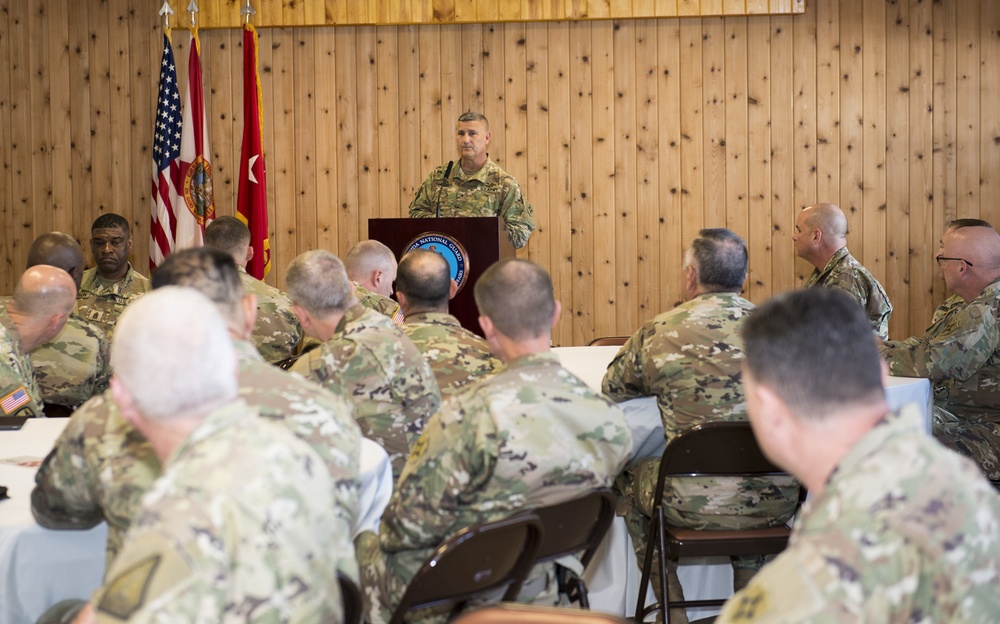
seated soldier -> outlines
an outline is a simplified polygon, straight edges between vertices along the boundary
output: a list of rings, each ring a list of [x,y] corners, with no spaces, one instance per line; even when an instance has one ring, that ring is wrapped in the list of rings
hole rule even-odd
[[[277,621],[294,623],[339,622],[343,616],[336,561],[349,543],[351,528],[337,508],[335,482],[329,471],[315,469],[324,462],[314,448],[279,424],[260,418],[238,396],[236,352],[220,312],[205,296],[189,288],[167,287],[145,296],[122,314],[113,345],[112,360],[115,371],[110,390],[123,418],[146,438],[163,467],[163,474],[143,498],[142,506],[101,586],[76,622],[169,622]]]
[[[947,446],[976,460],[989,479],[1000,482],[1000,234],[988,227],[972,226],[952,230],[944,236],[936,259],[947,287],[964,301],[964,306],[958,307],[945,319],[933,324],[926,334],[901,341],[886,341],[879,349],[893,375],[929,378],[936,387],[934,407],[934,434]]]
[[[388,453],[393,465],[393,474],[396,479],[414,443],[430,417],[440,405],[440,392],[431,370],[417,348],[388,317],[363,306],[355,298],[343,264],[336,256],[326,250],[315,250],[303,253],[293,260],[286,272],[287,290],[294,304],[293,309],[307,335],[322,342],[320,347],[308,352],[296,361],[291,370],[350,399],[354,406],[354,414],[364,436],[380,444]]]
[[[379,535],[365,531],[355,539],[364,587],[370,600],[369,621],[378,622],[389,620],[413,575],[441,542],[464,527],[501,519],[525,507],[550,505],[570,499],[588,490],[610,485],[631,452],[631,436],[619,409],[561,366],[558,357],[549,351],[551,328],[560,313],[548,274],[540,267],[525,260],[504,260],[487,269],[474,288],[486,341],[507,366],[501,373],[464,388],[447,401],[429,423],[406,464],[389,505],[384,514]]]
[[[948,450],[924,432],[922,415],[916,404],[891,413],[882,388],[883,374],[867,320],[855,302],[836,290],[812,289],[784,294],[766,303],[744,324],[745,366],[743,377],[751,424],[762,450],[775,463],[800,479],[811,492],[797,519],[787,549],[758,573],[746,588],[729,601],[716,622],[992,622],[1000,612],[1000,498],[972,462]]]
[[[728,229],[703,229],[686,252],[683,273],[684,303],[648,321],[625,344],[609,366],[602,384],[603,392],[617,402],[639,397],[656,396],[667,443],[684,431],[706,422],[746,420],[746,407],[740,380],[743,351],[738,332],[754,308],[753,304],[739,296],[747,273],[748,255],[744,241]],[[799,488],[791,477],[772,478],[701,477],[667,479],[664,491],[664,515],[671,524],[693,528],[740,529],[769,527],[787,523],[796,508]],[[640,459],[628,466],[615,485],[629,506],[625,518],[640,562],[644,560],[648,539],[647,530],[653,507],[660,462],[658,458]],[[763,556],[733,557],[735,589],[740,589],[763,563]],[[668,561],[668,589],[671,600],[683,600],[683,592],[676,574],[677,561]],[[671,610],[672,622],[687,622],[684,610]],[[659,566],[654,564],[653,588],[660,593]]]
[[[356,297],[363,306],[380,312],[393,320],[398,324],[402,322],[399,316],[399,304],[390,298],[393,293],[393,284],[397,274],[397,261],[392,251],[381,242],[373,240],[365,240],[359,242],[348,252],[343,261],[349,278],[353,283]]]
[[[128,221],[122,216],[112,213],[105,213],[96,219],[92,226],[91,246],[96,266],[84,272],[80,289],[77,295],[77,311],[80,316],[99,325],[110,341],[117,320],[126,305],[151,289],[149,280],[134,270],[127,259],[132,247],[132,239]]]
[[[481,337],[462,327],[457,319],[447,312],[449,299],[454,296],[456,287],[450,276],[448,264],[441,254],[422,249],[416,249],[406,254],[399,264],[397,278],[397,294],[404,317],[404,323],[401,327],[427,359],[433,371],[444,399],[449,397],[459,389],[482,378],[497,373],[503,365],[491,352],[488,344]]]
[[[26,270],[20,277],[13,296],[5,310],[0,310],[0,347],[3,351],[0,361],[0,416],[44,417],[42,396],[33,374],[29,352],[56,337],[63,328],[72,312],[76,288],[72,278],[62,269],[45,265],[39,265]]]

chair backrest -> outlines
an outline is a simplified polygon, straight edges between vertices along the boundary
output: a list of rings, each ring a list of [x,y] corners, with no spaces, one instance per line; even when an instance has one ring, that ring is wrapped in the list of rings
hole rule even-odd
[[[514,599],[536,559],[542,537],[541,521],[532,513],[522,513],[508,518],[463,529],[440,545],[412,579],[393,616],[391,624],[398,624],[404,621],[406,613],[416,609],[454,603],[458,608],[469,599],[509,585],[504,599]]]
[[[568,554],[584,551],[581,561],[585,567],[596,551],[615,516],[615,497],[609,489],[601,488],[569,501],[545,507],[536,508],[532,511],[541,521],[543,528],[543,539],[538,555],[537,563],[547,562]]]
[[[607,337],[598,337],[589,342],[586,346],[623,346],[631,336],[609,336]]]
[[[361,624],[364,609],[362,596],[358,585],[349,577],[338,570],[337,576],[339,583],[341,592],[343,607],[343,624]]]
[[[506,603],[473,610],[454,621],[454,624],[621,624],[629,621],[611,614],[574,608],[542,606],[512,603]]]
[[[660,476],[761,476],[785,474],[783,470],[777,467],[765,457],[755,438],[748,421],[704,423],[680,434],[667,445],[661,458]]]

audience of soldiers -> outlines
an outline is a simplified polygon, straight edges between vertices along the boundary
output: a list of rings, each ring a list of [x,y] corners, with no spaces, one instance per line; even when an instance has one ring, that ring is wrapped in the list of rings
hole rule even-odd
[[[147,280],[130,266],[130,224],[118,215],[104,214],[92,224],[93,269],[83,271],[82,250],[73,238],[55,231],[36,238],[14,295],[0,312],[0,403],[4,415],[43,416],[43,401],[76,410],[37,474],[31,510],[42,526],[66,530],[109,523],[105,582],[89,601],[60,602],[42,621],[341,621],[340,572],[364,589],[368,622],[388,621],[413,575],[439,544],[460,529],[613,485],[640,562],[645,552],[660,457],[634,457],[629,425],[616,403],[655,396],[666,444],[702,422],[749,420],[762,450],[789,476],[765,478],[681,477],[666,482],[663,510],[668,523],[700,529],[740,529],[785,525],[797,510],[801,484],[811,497],[798,513],[788,550],[765,567],[757,556],[732,558],[736,592],[718,621],[798,621],[828,614],[844,620],[986,621],[1000,609],[1000,497],[988,481],[1000,481],[1000,237],[986,221],[958,220],[946,228],[935,260],[952,295],[936,312],[925,335],[897,341],[886,340],[891,306],[883,288],[846,250],[846,218],[832,203],[805,208],[796,220],[795,251],[815,267],[805,290],[778,297],[758,309],[741,295],[749,266],[746,243],[727,229],[702,229],[685,252],[682,285],[684,302],[643,324],[617,353],[597,392],[561,366],[549,346],[560,309],[547,271],[527,260],[501,260],[473,285],[482,337],[462,327],[447,309],[456,287],[443,256],[418,248],[399,259],[379,241],[360,241],[342,260],[324,249],[302,253],[287,266],[286,294],[247,275],[244,267],[254,252],[244,223],[222,216],[205,228],[206,247],[173,252]],[[359,455],[362,436],[383,446],[392,461],[394,491],[376,532],[358,523]],[[934,386],[933,438],[911,406],[893,414],[885,404],[879,354],[892,374],[929,378]],[[537,568],[518,600],[556,602],[552,569]],[[669,599],[683,599],[674,561],[667,561]],[[684,610],[673,610],[670,621],[686,622]],[[294,360],[288,373],[273,364]]]

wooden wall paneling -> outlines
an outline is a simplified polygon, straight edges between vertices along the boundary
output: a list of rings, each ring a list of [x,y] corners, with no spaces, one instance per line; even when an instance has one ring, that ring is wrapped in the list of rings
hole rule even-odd
[[[10,213],[13,222],[6,240],[14,284],[23,271],[27,253],[27,247],[34,235],[35,210],[32,192],[32,181],[31,108],[30,92],[31,88],[31,67],[29,9],[27,3],[14,2],[8,5],[9,51],[10,90],[11,96],[10,131],[6,138],[10,145],[11,178],[10,183],[12,199],[10,206]]]
[[[491,80],[498,81],[489,83],[492,88],[497,88],[501,83],[504,58],[502,52],[502,33],[497,25],[471,24],[461,26],[462,70],[457,84],[460,88],[461,112],[471,110],[480,112],[485,110],[484,100],[487,89],[484,85],[486,80],[484,72],[491,71]],[[477,54],[473,52],[479,50],[490,51],[490,54]],[[488,35],[484,36],[484,31],[488,31]],[[493,119],[487,114],[487,119]]]
[[[616,267],[616,226],[621,221],[615,211],[615,147],[616,139],[614,118],[616,105],[615,91],[614,28],[614,21],[594,22],[591,30],[592,48],[591,65],[593,73],[592,91],[593,97],[593,190],[591,243],[593,251],[593,289],[594,331],[596,335],[616,335],[618,308],[616,297],[617,274],[621,267]]]
[[[361,238],[366,240],[368,219],[379,216],[378,208],[377,147],[377,127],[372,114],[358,115],[358,161],[357,182],[359,190],[358,199]],[[357,29],[358,46],[357,69],[357,94],[359,111],[376,111],[377,101],[377,68],[375,62],[376,48],[375,27],[364,26]],[[350,247],[340,249],[342,254],[346,254]],[[351,246],[358,241],[351,241]]]
[[[311,25],[324,24],[326,16],[325,5],[325,0],[318,0],[304,3],[304,25]],[[404,6],[408,3],[403,0],[399,0],[399,4]]]
[[[52,229],[51,193],[51,157],[49,150],[52,142],[51,131],[51,109],[49,75],[50,66],[46,61],[49,49],[48,42],[48,28],[45,4],[33,4],[27,14],[27,23],[22,27],[28,30],[28,56],[29,78],[28,103],[32,113],[29,118],[30,150],[32,230],[27,232],[22,244],[28,247],[35,236]]]
[[[278,218],[294,217],[296,230],[295,255],[317,248],[318,237],[317,156],[317,142],[323,139],[317,133],[316,113],[315,82],[296,80],[292,92],[295,99],[293,124],[294,130],[293,154],[294,164],[294,213]],[[316,75],[315,59],[317,38],[313,35],[314,29],[310,28],[291,28],[292,57],[295,75]],[[273,268],[283,274],[288,263],[293,259],[294,255],[276,258]]]
[[[455,151],[452,149],[453,141],[444,144],[442,138],[444,134],[442,111],[442,73],[439,59],[443,59],[440,43],[441,27],[424,27],[418,29],[419,50],[418,95],[420,104],[419,111],[419,135],[420,159],[415,184],[419,187],[428,174],[446,158],[441,149],[445,146],[449,147],[448,158]]]
[[[529,170],[527,164],[527,133],[526,38],[525,23],[516,23],[504,24],[502,28],[503,69],[504,73],[502,83],[504,87],[503,109],[504,121],[503,168],[522,183],[527,180]],[[531,238],[528,244],[528,249],[538,244],[537,239]],[[522,256],[526,255],[527,249],[523,249],[518,253]]]
[[[724,0],[723,9],[723,13],[727,15],[742,15],[746,13],[746,0]]]
[[[3,225],[0,229],[0,284],[0,291],[4,294],[13,292],[15,280],[14,260],[12,256],[12,245],[16,230],[14,210],[15,203],[12,191],[13,171],[15,164],[12,155],[11,140],[0,142],[0,221]],[[12,111],[18,104],[15,100],[11,87],[11,67],[7,66],[7,71],[0,71],[0,136],[11,137],[12,129],[11,121]],[[12,20],[6,2],[0,14],[0,58],[11,60],[10,36]]]
[[[862,239],[851,235],[851,247],[860,253],[859,259],[880,283],[886,284],[886,181],[885,168],[886,136],[885,132],[886,84],[885,75],[887,62],[885,41],[886,23],[886,3],[866,3],[863,15],[863,138],[863,161],[864,173],[862,197],[862,218],[865,235]]]
[[[980,218],[980,136],[980,107],[981,77],[980,68],[981,42],[979,36],[980,10],[980,0],[968,0],[957,13],[957,19],[956,82],[957,99],[956,104],[958,124],[956,130],[956,199],[958,217]]]
[[[715,16],[723,14],[723,0],[700,0],[700,14],[704,16]]]
[[[335,61],[337,98],[336,107],[337,131],[334,137],[338,140],[337,179],[337,200],[335,206],[337,213],[337,231],[338,245],[330,250],[340,255],[344,253],[361,238],[362,218],[359,206],[359,189],[357,182],[359,165],[358,138],[358,113],[361,108],[356,100],[357,86],[358,42],[357,27],[346,27],[335,31],[337,35]]]
[[[981,99],[987,105],[981,107],[982,122],[981,161],[981,201],[980,214],[996,225],[1000,216],[1000,116],[996,104],[1000,98],[1000,36],[1000,9],[995,2],[986,2],[981,5],[982,14],[980,39],[983,43],[982,47],[980,67],[981,75]]]
[[[398,203],[401,185],[399,170],[400,107],[399,86],[399,57],[398,40],[400,27],[376,27],[377,107],[376,111],[377,131],[377,169],[378,201],[373,217],[400,217],[400,210]]]
[[[677,16],[697,16],[701,14],[700,7],[700,0],[677,0]]]
[[[764,14],[770,9],[769,0],[746,0],[746,10],[748,14]]]
[[[680,190],[683,242],[685,246],[695,237],[698,231],[707,225],[705,218],[704,203],[705,199],[703,171],[704,167],[704,125],[703,114],[704,100],[702,52],[703,20],[699,19],[681,20],[680,29],[680,76],[683,86],[680,93],[681,147],[681,186]]]
[[[287,27],[303,26],[305,22],[305,2],[294,0],[281,0],[282,8],[282,26]],[[368,0],[367,4],[371,6],[373,0]]]
[[[633,0],[632,4],[633,8],[633,17],[639,19],[653,17],[656,15],[655,8],[655,0]]]
[[[748,48],[748,117],[749,139],[748,145],[749,161],[749,204],[751,217],[747,239],[750,268],[745,297],[758,303],[767,298],[772,291],[772,217],[771,206],[772,170],[771,147],[772,140],[770,71],[771,65],[771,36],[770,21],[768,17],[749,17],[747,34]]]
[[[939,273],[933,257],[937,247],[933,240],[933,175],[932,171],[933,129],[933,62],[932,7],[927,3],[911,1],[910,7],[909,50],[910,71],[909,112],[910,148],[909,171],[910,247],[910,278],[917,283],[927,285],[922,289],[911,289],[910,310],[914,323],[928,325],[934,308],[944,298],[934,277]]]
[[[539,247],[548,249],[549,261],[539,258],[540,263],[549,268],[556,296],[561,300],[563,311],[553,333],[554,344],[567,346],[572,345],[573,309],[572,293],[574,260],[573,255],[572,217],[573,193],[571,174],[571,145],[570,104],[575,98],[571,93],[570,74],[570,23],[546,24],[547,39],[547,75],[542,75],[548,94],[547,110],[548,130],[547,138],[549,168],[548,175],[548,197],[537,201],[529,197],[536,207],[535,214],[540,226],[548,220],[548,228],[541,233],[546,244]]]
[[[794,17],[793,23],[793,131],[794,139],[793,164],[794,196],[792,200],[793,219],[803,207],[817,203],[818,171],[817,152],[817,34],[816,11]],[[793,248],[791,254],[795,274],[793,284],[798,288],[810,274],[813,268],[811,264],[797,257]],[[789,226],[794,230],[794,219]]]
[[[469,22],[476,21],[478,16],[478,9],[475,0],[454,0],[454,11],[455,21],[462,22]]]
[[[659,273],[660,284],[659,305],[654,306],[653,315],[658,314],[675,306],[680,302],[682,273],[681,268],[685,245],[689,242],[685,240],[682,225],[681,196],[681,134],[680,105],[682,82],[680,67],[680,24],[678,20],[658,20],[656,24],[657,40],[657,78],[658,120],[660,141],[657,155],[660,186],[660,218],[656,232],[660,254],[656,269]]]
[[[202,45],[202,63],[206,104],[206,114],[209,125],[214,198],[216,215],[235,216],[235,210],[242,143],[243,118],[242,39],[242,29],[200,33]],[[270,63],[270,48],[259,51],[259,67],[263,81],[268,79],[272,70]]]
[[[727,222],[726,191],[726,102],[725,83],[727,70],[724,22],[722,18],[703,18],[702,23],[702,36],[703,48],[701,73],[703,77],[703,140],[704,166],[703,170],[705,223],[707,227],[725,227]]]
[[[85,259],[90,257],[89,247],[91,218],[90,209],[92,202],[92,178],[90,172],[93,160],[93,153],[91,149],[90,118],[91,100],[90,85],[89,10],[87,3],[73,2],[67,4],[65,15],[69,30],[70,53],[68,60],[69,80],[68,91],[72,94],[69,124],[69,142],[71,154],[71,164],[68,172],[72,182],[73,204],[73,225],[70,233],[81,243]],[[157,29],[152,32],[150,46],[150,86],[143,87],[153,92],[154,99],[159,77],[160,57],[162,50],[162,32]],[[148,271],[147,259],[137,257],[135,265],[142,271]],[[151,122],[145,126],[152,140],[152,127]],[[149,112],[146,118],[151,120],[154,112]]]
[[[108,0],[108,19],[104,26],[108,39],[110,104],[109,109],[110,149],[111,167],[110,172],[111,210],[128,217],[131,211],[132,234],[133,240],[132,262],[143,271],[143,260],[149,256],[150,219],[144,211],[137,210],[135,197],[132,191],[130,169],[136,159],[131,156],[133,147],[139,143],[132,141],[131,130],[130,53],[127,26],[128,0]],[[179,83],[181,97],[183,100],[187,82]],[[186,65],[187,54],[182,62]]]
[[[586,17],[592,19],[606,19],[611,17],[610,4],[610,0],[587,0]]]
[[[103,212],[113,212],[111,188],[111,135],[110,112],[111,104],[108,17],[108,4],[102,4],[97,7],[91,4],[91,10],[88,14],[89,24],[91,113],[90,123],[92,163],[91,169],[92,185],[92,198],[90,214],[91,222]],[[141,265],[144,259],[133,254],[132,259]],[[130,215],[124,215],[133,225],[135,221]],[[89,225],[86,232],[89,238]]]
[[[504,21],[510,21],[525,20],[529,19],[529,14],[526,8],[527,2],[522,3],[515,0],[508,0],[503,2],[499,2],[496,19]]]
[[[909,5],[904,1],[889,6],[886,18],[886,165],[886,188],[887,212],[893,222],[886,235],[886,279],[883,283],[893,305],[893,311],[890,321],[890,333],[895,339],[909,335],[900,329],[912,326],[910,313],[911,283],[909,275],[910,218],[909,203],[909,25]],[[921,289],[920,295],[926,295]]]
[[[678,8],[677,6],[678,0],[655,0],[655,15],[658,17],[672,17],[677,15]]]
[[[441,161],[450,161],[458,156],[456,146],[456,121],[463,111],[462,104],[462,76],[464,69],[463,60],[464,56],[461,44],[462,26],[447,25],[440,27],[441,38],[439,63],[442,96],[441,117]],[[501,47],[497,49],[484,51],[499,56]],[[441,163],[432,163],[433,168]],[[495,149],[491,148],[491,155]]]
[[[316,239],[314,249],[338,249],[337,196],[338,146],[337,137],[337,79],[335,58],[337,53],[335,30],[331,28],[310,29],[316,42],[313,48],[316,79],[314,86],[315,143],[316,201]]]
[[[499,0],[477,0],[476,20],[486,22],[496,22],[499,18],[499,8],[498,4]]]
[[[491,159],[506,170],[507,164],[507,99],[508,60],[506,55],[508,25],[500,24],[475,24],[463,28],[474,28],[481,33],[483,53],[472,60],[481,66],[479,73],[483,78],[477,89],[482,92],[469,99],[469,104],[463,106],[451,119],[451,141],[454,145],[456,120],[458,114],[470,110],[481,112],[490,121],[491,139],[489,154]]]
[[[724,43],[725,53],[725,158],[725,226],[747,239],[749,232],[750,212],[749,208],[748,115],[747,86],[748,78],[747,41],[747,19],[730,18],[725,21]]]
[[[793,53],[793,17],[787,15],[771,16],[771,109],[772,129],[771,133],[772,171],[772,280],[773,287],[769,295],[795,288],[794,262],[796,258],[791,237],[793,232],[796,208],[793,204],[794,194],[794,176],[793,87],[792,65]]]
[[[595,334],[593,262],[595,258],[593,224],[595,177],[593,168],[595,156],[592,81],[592,54],[591,32],[595,23],[588,22],[570,29],[570,71],[571,99],[569,108],[572,204],[571,211],[571,253],[573,264],[572,301],[564,303],[572,317],[571,345],[585,345]]]
[[[257,11],[255,15],[251,16],[250,21],[256,28],[260,28],[266,24],[283,24],[284,16],[284,0],[268,0],[255,3],[252,2],[253,8]],[[236,14],[238,21],[237,23],[241,28],[246,18],[239,13],[244,3],[239,2],[237,7],[233,7],[232,10]],[[215,0],[218,2],[224,2],[227,0]],[[232,19],[228,14],[225,18]],[[359,5],[361,3],[351,3]]]
[[[637,22],[633,20],[614,21],[613,34],[613,55],[617,69],[613,72],[614,108],[614,206],[611,213],[615,222],[615,282],[614,299],[616,306],[614,332],[617,336],[631,334],[639,325],[639,301],[645,286],[638,283],[639,257],[639,219],[637,203],[637,119],[636,108],[640,102],[637,85],[641,68],[636,55]]]
[[[956,104],[956,49],[957,43],[956,20],[956,8],[954,4],[935,3],[933,7],[934,37],[933,62],[934,88],[934,145],[932,166],[934,173],[934,213],[941,217],[934,222],[934,240],[940,239],[945,223],[956,218],[956,191],[957,185],[955,164]]]
[[[631,0],[608,0],[610,17],[617,19],[626,19],[635,17]]]
[[[329,24],[346,24],[347,20],[347,10],[348,0],[325,0],[324,5],[324,11],[325,21]],[[429,3],[429,0],[422,1]]]
[[[130,93],[131,106],[129,111],[131,142],[128,147],[129,174],[127,183],[132,206],[139,219],[146,222],[144,253],[133,252],[133,266],[142,274],[149,275],[149,225],[153,199],[151,188],[153,171],[152,158],[153,120],[157,99],[158,74],[153,77],[159,67],[158,59],[152,60],[153,56],[161,51],[161,32],[152,16],[154,12],[148,8],[144,10],[134,7],[129,9],[126,24],[130,65],[127,87]],[[70,171],[73,154],[70,149],[65,171]],[[69,122],[73,105],[68,102],[65,118]],[[64,135],[69,148],[70,133],[68,125]],[[75,206],[71,203],[68,213],[73,218]],[[67,38],[67,50],[72,56],[72,45]],[[133,235],[134,244],[139,241]]]
[[[840,166],[841,173],[840,206],[846,215],[851,239],[862,240],[865,234],[862,215],[864,174],[863,111],[864,82],[863,65],[863,35],[861,19],[841,19],[840,26],[841,45],[840,50],[841,72],[840,123],[841,143]],[[863,7],[861,0],[844,0],[841,4],[841,17],[862,15]]]
[[[269,283],[283,284],[284,268],[299,252],[298,242],[296,171],[300,161],[296,144],[296,117],[299,112],[295,106],[294,55],[297,42],[292,28],[260,29],[258,49],[271,46],[271,84],[263,87],[265,137],[264,142],[272,271],[267,278]]]
[[[769,11],[773,13],[787,13],[791,11],[792,0],[770,0],[769,5]]]
[[[406,26],[399,29],[399,70],[398,81],[399,103],[399,128],[397,165],[399,173],[399,187],[396,191],[396,199],[389,212],[393,216],[407,216],[409,204],[425,175],[421,159],[421,131],[419,111],[423,101],[418,97],[420,88],[419,74],[420,70],[419,28],[415,26]]]
[[[645,19],[636,22],[634,59],[636,57],[635,78],[635,148],[636,152],[635,173],[635,218],[637,233],[635,252],[637,264],[632,300],[637,314],[636,323],[627,333],[631,333],[643,322],[658,313],[661,286],[659,221],[661,217],[660,205],[661,189],[658,167],[661,134],[658,121],[658,40],[655,20]]]
[[[72,156],[70,145],[70,113],[71,107],[69,85],[69,28],[65,13],[50,11],[45,12],[48,34],[48,48],[46,58],[49,65],[49,80],[46,92],[50,100],[49,112],[51,168],[50,197],[51,216],[50,229],[70,233],[73,229],[73,212],[72,181],[69,175]],[[130,189],[138,189],[132,183]],[[130,173],[137,167],[132,166]]]
[[[817,201],[822,202],[840,203],[840,87],[841,83],[840,52],[839,4],[832,2],[820,2],[815,7],[817,26],[816,67],[817,97],[817,137],[816,150],[817,174]]]
[[[527,250],[527,255],[530,260],[546,267],[555,266],[548,254],[551,248],[550,231],[551,208],[548,201],[550,180],[549,127],[549,95],[547,87],[548,68],[547,55],[547,24],[531,23],[524,26],[525,122],[525,152],[526,176],[519,181],[528,201],[533,207],[536,227]]]

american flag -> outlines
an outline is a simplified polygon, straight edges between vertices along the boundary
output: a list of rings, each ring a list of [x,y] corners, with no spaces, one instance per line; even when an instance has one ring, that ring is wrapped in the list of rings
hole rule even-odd
[[[151,270],[161,263],[173,248],[173,233],[176,229],[174,207],[171,199],[178,197],[174,182],[178,177],[178,158],[180,154],[182,131],[182,110],[177,81],[173,50],[168,38],[165,34],[161,66],[156,116],[154,124],[152,197],[153,201],[151,222],[150,265]]]
[[[4,414],[11,414],[16,410],[29,402],[29,397],[24,387],[20,387],[19,389],[0,399],[0,407]]]

